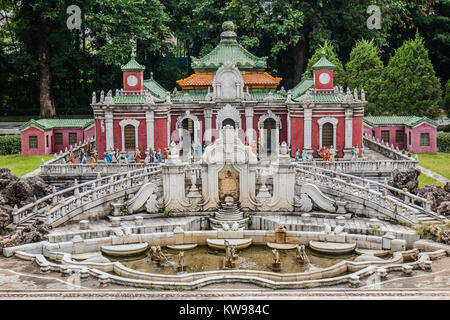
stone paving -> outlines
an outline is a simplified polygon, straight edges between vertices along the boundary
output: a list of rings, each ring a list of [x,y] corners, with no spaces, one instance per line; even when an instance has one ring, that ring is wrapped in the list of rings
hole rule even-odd
[[[440,182],[446,184],[444,183],[450,182],[450,180],[439,174],[431,170],[430,170],[418,165],[417,167],[422,171],[420,172]]]
[[[0,299],[121,299],[211,299],[215,298],[226,299],[355,299],[396,299],[400,298],[417,299],[450,299],[450,257],[444,257],[433,261],[432,272],[414,270],[412,277],[406,277],[399,273],[389,273],[386,279],[377,283],[373,283],[372,279],[362,279],[363,285],[359,288],[351,288],[347,285],[335,286],[328,288],[285,290],[272,290],[241,283],[211,285],[197,290],[189,291],[145,290],[126,287],[110,284],[102,289],[92,277],[79,283],[70,277],[64,277],[57,273],[42,274],[34,263],[13,258],[0,257]]]

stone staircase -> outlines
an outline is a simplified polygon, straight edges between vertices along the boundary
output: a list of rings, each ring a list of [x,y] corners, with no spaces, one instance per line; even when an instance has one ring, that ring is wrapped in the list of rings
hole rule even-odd
[[[216,211],[213,218],[209,218],[211,229],[215,230],[222,229],[222,223],[226,223],[231,227],[234,223],[238,223],[240,228],[247,228],[249,218],[244,218],[244,215],[242,211],[240,211],[238,204],[234,203],[221,203],[221,207]]]
[[[448,222],[448,220],[445,216],[439,215],[439,218],[443,219],[440,221],[436,218],[430,215],[424,214],[418,214],[417,217],[418,221],[422,223],[437,223]]]

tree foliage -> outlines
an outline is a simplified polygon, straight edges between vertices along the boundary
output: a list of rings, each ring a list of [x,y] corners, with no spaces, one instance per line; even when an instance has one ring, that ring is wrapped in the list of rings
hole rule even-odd
[[[406,41],[401,47],[397,49],[387,65],[380,98],[380,103],[384,110],[391,114],[404,115],[413,115],[433,117],[437,116],[441,97],[441,91],[440,80],[436,76],[433,66],[428,56],[428,50],[425,48],[423,38],[417,33],[414,39]]]
[[[365,110],[365,114],[376,114],[380,112],[377,108],[378,96],[380,96],[384,69],[383,63],[380,58],[380,54],[379,50],[372,41],[361,40],[356,42],[355,46],[350,53],[350,59],[345,66],[346,72],[345,85],[353,89],[353,88],[364,89],[368,103]]]
[[[370,110],[390,112],[390,104],[386,105],[371,93],[369,77],[344,75],[343,62],[354,72],[363,73],[365,67],[353,59],[351,54],[356,41],[363,40],[372,41],[385,65],[403,42],[412,38],[417,28],[424,39],[424,44],[438,76],[446,83],[449,79],[450,25],[449,21],[450,1],[446,0],[332,0],[114,0],[1,0],[0,6],[0,114],[37,114],[44,109],[55,107],[58,115],[92,113],[89,102],[93,90],[120,88],[122,83],[120,65],[126,62],[133,46],[137,45],[137,60],[146,66],[145,77],[153,73],[155,79],[169,90],[177,85],[175,81],[191,73],[190,64],[191,56],[199,57],[209,52],[218,42],[222,23],[227,20],[233,20],[240,43],[256,56],[267,56],[268,72],[283,78],[281,85],[291,89],[316,60],[325,45],[329,60],[338,65],[335,75],[336,84],[366,89]],[[73,4],[78,5],[82,12],[81,30],[68,30],[66,8]],[[368,16],[367,7],[372,4],[379,5],[382,14],[381,29],[367,29],[366,22]],[[372,61],[370,53],[364,54],[361,49],[354,54],[363,60]],[[435,92],[429,90],[430,99],[434,100]],[[395,96],[395,92],[382,93]],[[407,110],[415,113],[416,107]]]

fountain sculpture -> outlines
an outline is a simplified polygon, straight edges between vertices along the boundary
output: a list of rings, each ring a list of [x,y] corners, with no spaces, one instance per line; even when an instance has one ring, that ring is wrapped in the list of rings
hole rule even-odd
[[[281,271],[281,263],[279,253],[277,249],[273,249],[272,251],[273,255],[272,270],[277,272]]]
[[[177,268],[177,272],[181,273],[184,272],[184,251],[180,251],[178,254],[178,263],[176,267]]]
[[[237,260],[238,260],[238,256],[236,253],[236,246],[232,245],[227,241],[225,239],[225,256],[223,260],[223,268],[226,269],[237,269],[239,268]]]

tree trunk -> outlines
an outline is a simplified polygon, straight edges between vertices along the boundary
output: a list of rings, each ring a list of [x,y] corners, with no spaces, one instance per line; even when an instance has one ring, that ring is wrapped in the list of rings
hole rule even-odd
[[[50,52],[50,48],[48,43],[47,38],[50,32],[50,28],[46,20],[42,18],[40,32],[36,33],[36,38],[38,50],[39,73],[40,85],[40,118],[56,117],[56,113],[52,93],[52,84],[51,79],[50,58],[49,56]]]
[[[294,47],[293,49],[294,69],[294,85],[298,84],[301,80],[301,76],[302,76],[304,70],[303,68],[305,60],[306,50],[306,42],[303,31],[298,42]]]

